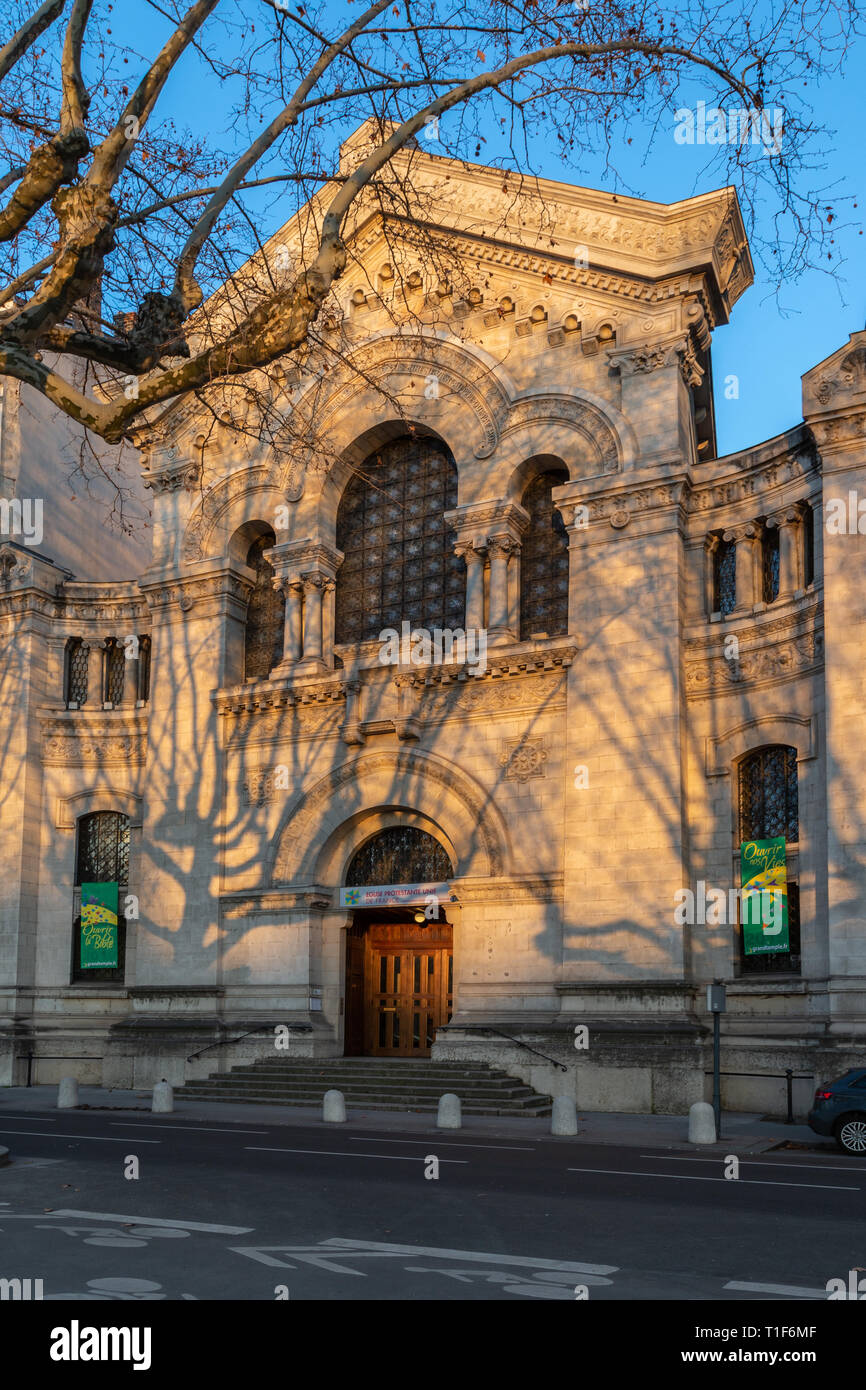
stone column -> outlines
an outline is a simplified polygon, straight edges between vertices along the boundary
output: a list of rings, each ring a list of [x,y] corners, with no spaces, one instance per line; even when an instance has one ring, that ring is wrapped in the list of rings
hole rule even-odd
[[[273,580],[275,589],[283,594],[285,599],[284,638],[282,660],[279,664],[279,668],[294,665],[301,658],[302,626],[302,607],[303,585],[299,578],[282,576]]]
[[[89,710],[101,710],[103,706],[104,694],[104,665],[105,643],[101,638],[88,641],[87,696],[86,705]]]
[[[792,596],[797,589],[801,588],[799,555],[801,531],[801,514],[797,507],[791,506],[780,510],[767,517],[766,523],[769,528],[779,528],[779,598]]]
[[[749,522],[727,529],[723,534],[723,539],[727,542],[732,542],[736,545],[735,560],[736,612],[751,611],[756,601],[755,570],[755,543],[758,536],[758,528],[755,523]]]
[[[321,669],[325,666],[323,645],[324,627],[324,605],[328,594],[334,587],[334,581],[319,572],[301,574],[304,595],[303,656],[300,664],[304,667],[310,666],[315,669]]]
[[[520,610],[521,582],[520,562],[521,548],[520,542],[514,541],[512,545],[512,552],[508,570],[508,627],[517,641],[520,636],[521,615]]]
[[[484,623],[483,612],[484,590],[484,548],[474,541],[460,544],[456,548],[456,553],[464,557],[467,568],[465,619],[465,628],[483,629]]]
[[[510,558],[514,548],[514,543],[510,536],[494,535],[487,538],[487,551],[490,558],[490,579],[488,625],[489,637],[500,640],[509,640],[513,637],[509,627],[508,572]]]

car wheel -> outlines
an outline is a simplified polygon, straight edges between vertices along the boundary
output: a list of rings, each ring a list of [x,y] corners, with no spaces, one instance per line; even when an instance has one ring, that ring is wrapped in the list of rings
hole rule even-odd
[[[861,1113],[847,1116],[838,1121],[835,1130],[835,1137],[838,1145],[844,1152],[860,1156],[866,1154],[866,1114]]]

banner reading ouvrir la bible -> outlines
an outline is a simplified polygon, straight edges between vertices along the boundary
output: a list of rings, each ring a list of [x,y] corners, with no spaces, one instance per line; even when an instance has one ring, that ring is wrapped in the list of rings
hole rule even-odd
[[[119,886],[117,882],[83,883],[81,889],[81,965],[82,969],[95,968],[116,968],[118,964],[118,894]]]
[[[785,836],[775,838],[742,842],[740,848],[741,878],[741,919],[745,955],[789,951],[788,901],[786,867]]]

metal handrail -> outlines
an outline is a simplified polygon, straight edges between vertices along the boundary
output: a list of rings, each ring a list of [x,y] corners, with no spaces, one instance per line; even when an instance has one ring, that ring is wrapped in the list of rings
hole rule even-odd
[[[786,1095],[787,1113],[784,1124],[794,1124],[793,1107],[793,1089],[792,1084],[794,1079],[814,1080],[815,1074],[811,1073],[795,1074],[792,1069],[786,1069],[784,1073],[754,1073],[732,1072],[719,1072],[720,1076],[748,1077],[760,1079],[784,1079],[786,1083]],[[711,1071],[705,1069],[704,1075],[713,1075]]]
[[[270,1023],[261,1025],[242,1034],[235,1038],[224,1038],[206,1046],[188,1057],[187,1062],[193,1060],[209,1050],[240,1041],[247,1037],[265,1030],[272,1031],[276,1025]],[[291,1031],[312,1032],[312,1025],[302,1023],[282,1024]]]
[[[567,1073],[569,1069],[567,1065],[561,1063],[527,1044],[521,1040],[505,1033],[498,1029],[486,1026],[476,1025],[457,1025],[458,1031],[476,1031],[494,1034],[506,1039],[538,1056],[557,1067],[562,1071]]]

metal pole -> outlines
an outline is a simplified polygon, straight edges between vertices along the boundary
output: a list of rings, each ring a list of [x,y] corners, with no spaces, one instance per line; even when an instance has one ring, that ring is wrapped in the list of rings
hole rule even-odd
[[[28,1052],[27,1084],[27,1087],[31,1087],[32,1081],[31,1082],[32,1070],[33,1052]]]
[[[720,1013],[716,1011],[713,1015],[713,1106],[715,1119],[716,1139],[721,1138],[720,1125],[721,1116],[720,1095]]]
[[[785,1124],[794,1124],[793,1110],[792,1091],[793,1072],[790,1068],[785,1071],[787,1098],[787,1116]]]

